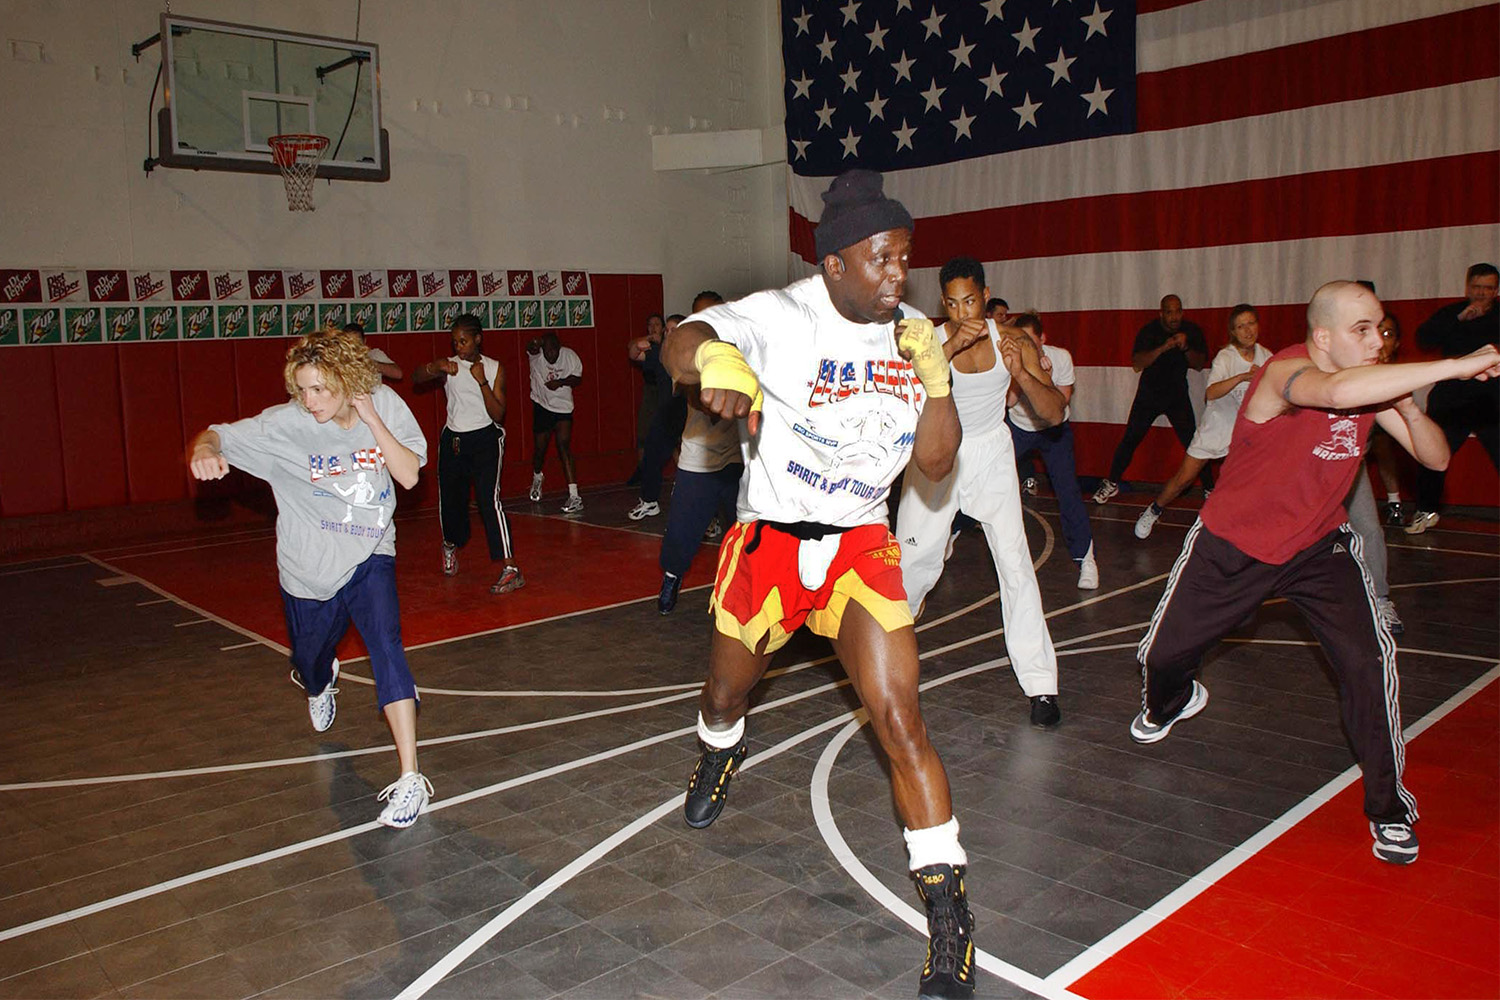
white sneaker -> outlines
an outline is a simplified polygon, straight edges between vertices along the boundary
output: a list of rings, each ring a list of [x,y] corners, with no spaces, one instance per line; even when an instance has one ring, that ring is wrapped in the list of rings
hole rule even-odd
[[[1378,597],[1377,602],[1377,607],[1380,618],[1388,631],[1394,636],[1404,636],[1404,624],[1389,597]]]
[[[403,773],[398,780],[385,788],[378,796],[378,800],[388,801],[378,818],[378,822],[389,827],[404,828],[411,826],[426,807],[433,791],[430,781],[417,771]]]
[[[542,492],[543,476],[534,474],[532,480],[528,496],[529,500],[534,503],[539,502],[542,496]]]
[[[1023,495],[1034,497],[1038,495],[1038,480],[1034,477],[1027,477],[1021,482],[1020,489]]]
[[[1080,571],[1077,585],[1079,589],[1093,590],[1099,587],[1099,576],[1097,564],[1094,555],[1094,548],[1092,543],[1084,558],[1080,562]]]
[[[1431,527],[1435,526],[1439,520],[1439,514],[1435,512],[1419,511],[1418,510],[1414,516],[1410,524],[1405,527],[1404,532],[1410,535],[1415,535],[1423,533]]]
[[[1143,511],[1135,523],[1134,528],[1135,537],[1143,540],[1149,537],[1155,524],[1160,518],[1163,512],[1153,501]]]
[[[562,513],[569,514],[582,512],[584,505],[581,496],[576,495],[570,495],[560,509]]]
[[[312,726],[317,733],[326,732],[332,725],[336,716],[336,696],[338,692],[336,683],[340,668],[339,660],[335,658],[332,663],[332,676],[329,683],[321,694],[308,697],[308,707]],[[305,687],[297,670],[294,667],[291,671],[291,680],[300,687]]]
[[[1106,477],[1101,482],[1091,498],[1094,503],[1102,505],[1106,503],[1120,492],[1118,485]]]
[[[638,521],[648,517],[653,517],[659,515],[660,511],[659,503],[640,500],[638,504],[627,513],[627,517],[634,521]]]

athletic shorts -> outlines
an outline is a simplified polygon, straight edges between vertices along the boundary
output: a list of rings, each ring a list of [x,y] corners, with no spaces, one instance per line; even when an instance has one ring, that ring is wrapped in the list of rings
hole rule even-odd
[[[718,632],[738,639],[753,653],[765,638],[767,654],[781,648],[804,622],[814,633],[836,639],[843,615],[850,600],[866,610],[887,633],[914,624],[901,577],[899,542],[884,524],[858,526],[841,534],[839,548],[819,589],[809,591],[799,579],[798,556],[800,540],[761,522],[739,522],[730,529],[722,542],[711,608]]]
[[[549,410],[533,400],[533,425],[534,433],[543,433],[552,431],[558,424],[573,421],[573,412],[561,413]]]

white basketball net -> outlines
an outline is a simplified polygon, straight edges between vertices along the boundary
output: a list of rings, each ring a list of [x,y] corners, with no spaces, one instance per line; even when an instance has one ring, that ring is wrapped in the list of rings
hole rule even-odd
[[[311,211],[315,209],[312,193],[317,168],[330,143],[326,136],[307,134],[274,135],[267,140],[272,152],[272,156],[282,175],[287,195],[289,211]]]

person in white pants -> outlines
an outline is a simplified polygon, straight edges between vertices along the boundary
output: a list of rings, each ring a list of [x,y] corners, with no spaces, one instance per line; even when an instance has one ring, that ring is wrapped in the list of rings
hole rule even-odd
[[[1066,404],[1042,366],[1034,343],[1021,332],[984,318],[989,293],[979,261],[961,256],[946,263],[939,274],[947,322],[937,329],[952,364],[952,391],[963,433],[952,473],[940,481],[929,480],[913,465],[907,467],[897,520],[903,580],[914,615],[942,573],[954,514],[961,510],[982,524],[999,580],[1006,647],[1022,691],[1029,697],[1032,724],[1046,729],[1059,723],[1057,658],[1044,616],[1039,589],[1025,532],[1011,433],[1004,420],[1011,388],[1024,395],[1044,421],[1060,422]]]

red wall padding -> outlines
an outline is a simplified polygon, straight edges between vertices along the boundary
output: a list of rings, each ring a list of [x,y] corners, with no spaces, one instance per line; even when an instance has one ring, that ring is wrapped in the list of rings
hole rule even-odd
[[[129,501],[126,473],[125,446],[118,360],[119,346],[102,344],[49,348],[57,352],[54,368],[57,385],[57,400],[67,501],[70,509],[120,505]]]
[[[182,459],[185,444],[180,392],[175,391],[179,383],[178,344],[153,343],[132,346],[119,352],[119,368],[128,492],[130,502],[145,502],[181,499],[187,495],[187,481]]]
[[[61,437],[54,365],[55,349],[50,347],[0,347],[0,512],[8,516],[51,512],[65,509],[67,497],[64,480]]]

